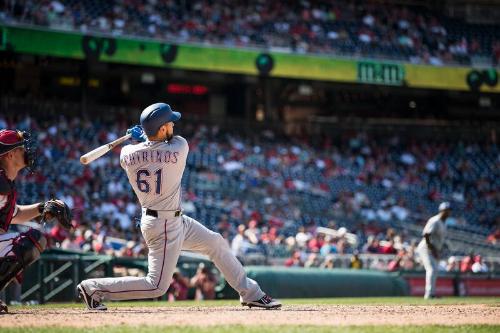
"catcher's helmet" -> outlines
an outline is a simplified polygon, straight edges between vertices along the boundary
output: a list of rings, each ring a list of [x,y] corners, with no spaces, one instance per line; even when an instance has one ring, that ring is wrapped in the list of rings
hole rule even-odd
[[[30,171],[33,171],[35,166],[36,160],[36,148],[35,143],[31,136],[29,132],[14,130],[4,129],[0,131],[0,156],[1,156],[18,147],[24,147],[24,154],[25,162]]]
[[[160,127],[166,123],[171,122],[176,122],[181,118],[181,114],[172,110],[169,104],[161,103],[156,103],[149,106],[142,111],[140,118],[140,122],[143,128],[146,135],[151,136],[155,135]]]

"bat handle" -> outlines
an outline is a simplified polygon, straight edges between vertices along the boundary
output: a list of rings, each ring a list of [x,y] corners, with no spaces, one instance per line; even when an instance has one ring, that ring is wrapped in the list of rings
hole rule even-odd
[[[114,148],[128,139],[132,136],[131,134],[127,134],[111,142],[101,146],[97,148],[92,151],[87,153],[80,157],[80,162],[85,165],[89,163],[102,156]]]

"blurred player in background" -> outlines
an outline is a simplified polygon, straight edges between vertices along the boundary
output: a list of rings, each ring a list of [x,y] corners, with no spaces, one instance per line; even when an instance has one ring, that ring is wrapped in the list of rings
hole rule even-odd
[[[145,108],[140,117],[141,126],[135,126],[126,132],[132,134],[132,138],[143,142],[123,147],[120,158],[120,164],[126,172],[130,183],[142,207],[141,231],[148,247],[148,273],[146,277],[105,278],[84,280],[78,286],[79,293],[90,310],[107,310],[102,300],[120,300],[154,298],[164,295],[170,284],[181,250],[189,250],[208,255],[225,277],[228,282],[239,294],[242,306],[270,308],[280,308],[281,304],[264,293],[255,281],[248,278],[241,264],[233,254],[226,240],[219,234],[208,229],[197,221],[183,214],[181,208],[181,180],[185,168],[189,149],[187,141],[183,137],[173,134],[175,122],[180,119],[181,114],[173,111],[169,105],[164,103],[157,103]]]
[[[438,267],[440,255],[444,244],[446,229],[445,221],[451,214],[450,202],[444,202],[439,205],[439,213],[428,220],[423,230],[422,234],[423,238],[417,247],[417,251],[419,254],[423,265],[426,271],[426,282],[424,299],[436,298],[436,284],[438,273]]]
[[[31,229],[25,232],[8,232],[10,224],[22,224],[42,215],[42,221],[51,218],[57,218],[62,225],[68,228],[71,226],[71,213],[66,204],[59,200],[55,200],[27,205],[16,205],[17,195],[15,184],[15,180],[21,170],[25,168],[33,169],[35,163],[36,153],[29,135],[25,132],[4,129],[0,131],[0,292],[28,266],[37,260],[47,244],[46,238],[39,230]],[[7,305],[0,301],[0,312],[8,312]]]

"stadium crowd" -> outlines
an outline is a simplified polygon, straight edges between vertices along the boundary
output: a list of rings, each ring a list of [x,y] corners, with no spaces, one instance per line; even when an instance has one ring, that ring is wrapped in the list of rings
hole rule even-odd
[[[496,144],[470,143],[404,142],[398,137],[373,138],[363,133],[345,134],[336,143],[327,138],[320,143],[312,143],[305,139],[294,138],[287,140],[269,130],[251,139],[216,127],[184,122],[179,130],[190,142],[190,152],[183,180],[183,208],[186,213],[219,232],[230,242],[234,252],[242,258],[255,252],[282,259],[284,265],[338,267],[332,260],[331,254],[352,255],[352,267],[359,267],[359,254],[392,254],[396,258],[389,263],[372,262],[369,267],[381,269],[410,269],[415,267],[414,249],[420,235],[410,234],[407,227],[414,225],[420,231],[424,221],[434,214],[440,200],[451,200],[454,206],[454,217],[447,220],[448,226],[458,226],[492,232],[486,243],[496,241],[500,224],[500,156]],[[134,257],[146,256],[146,248],[136,224],[140,211],[133,194],[119,165],[119,148],[85,167],[79,163],[79,156],[90,149],[112,140],[125,131],[129,124],[116,121],[112,123],[60,116],[49,121],[39,120],[18,114],[10,117],[0,116],[0,128],[30,129],[36,133],[40,157],[36,174],[24,174],[18,185],[20,202],[31,202],[52,197],[62,198],[74,211],[75,230],[70,233],[56,225],[50,227],[48,231],[53,246],[71,250],[93,251],[97,253]],[[320,227],[336,230],[337,234],[318,232]],[[459,255],[468,255],[465,248]]]
[[[272,48],[288,52],[356,55],[360,56],[392,58],[425,64],[440,65],[447,63],[469,65],[472,57],[482,57],[497,66],[500,56],[500,29],[493,25],[475,25],[469,29],[464,29],[468,24],[462,20],[448,17],[423,7],[341,0],[328,1],[318,0],[308,0],[293,2],[215,0],[211,1],[165,1],[147,0],[105,1],[53,0],[36,1],[30,0],[21,1],[0,0],[0,22],[29,24],[57,29],[104,33],[116,36],[127,35],[154,38],[175,42],[190,42],[242,47]]]

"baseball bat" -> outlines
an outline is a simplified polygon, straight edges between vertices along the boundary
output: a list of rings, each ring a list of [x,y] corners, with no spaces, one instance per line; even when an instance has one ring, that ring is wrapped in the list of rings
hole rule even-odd
[[[131,137],[131,134],[127,134],[113,141],[103,145],[85,154],[80,157],[80,162],[85,165],[90,163],[95,160],[99,158],[111,150],[118,145],[122,143]]]

